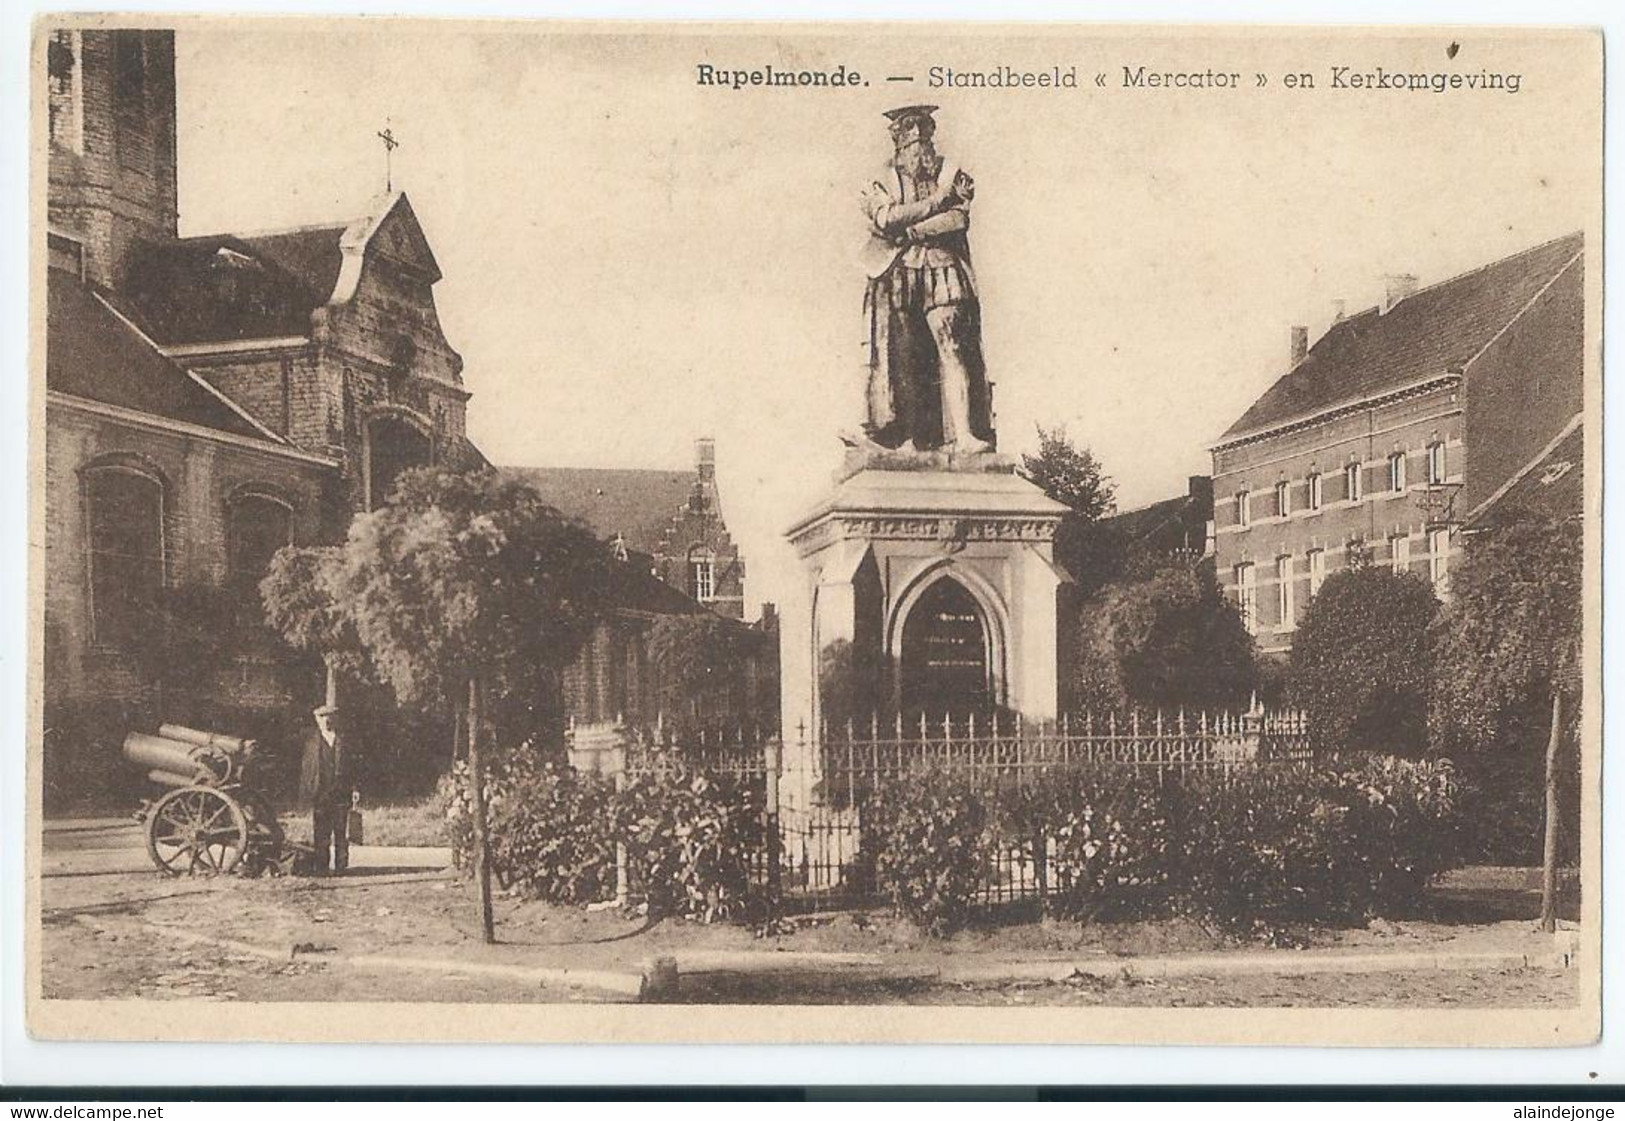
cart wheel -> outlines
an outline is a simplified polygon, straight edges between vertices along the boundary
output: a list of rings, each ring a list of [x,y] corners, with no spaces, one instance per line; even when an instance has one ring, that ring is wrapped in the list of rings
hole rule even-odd
[[[147,845],[150,856],[160,870],[173,874],[201,872],[211,874],[230,872],[243,858],[248,844],[248,821],[241,807],[230,795],[211,787],[191,786],[170,791],[155,804],[148,818]]]

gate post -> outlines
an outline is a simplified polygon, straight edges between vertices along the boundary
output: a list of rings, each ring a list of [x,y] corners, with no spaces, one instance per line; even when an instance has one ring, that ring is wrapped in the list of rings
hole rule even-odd
[[[782,744],[777,738],[765,740],[762,747],[765,779],[765,796],[763,810],[763,826],[765,834],[767,862],[767,905],[769,919],[777,918],[782,910],[782,871],[783,845],[780,821],[780,771],[782,763]]]

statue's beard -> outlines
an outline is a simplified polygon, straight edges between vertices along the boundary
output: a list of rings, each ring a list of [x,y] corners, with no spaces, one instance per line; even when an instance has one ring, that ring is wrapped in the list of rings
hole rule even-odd
[[[934,147],[926,143],[919,143],[899,153],[899,166],[907,174],[918,177],[930,170],[935,160]]]

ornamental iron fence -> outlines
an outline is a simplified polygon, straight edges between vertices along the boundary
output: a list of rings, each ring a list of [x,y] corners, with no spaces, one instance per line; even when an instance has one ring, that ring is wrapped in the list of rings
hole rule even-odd
[[[1054,721],[972,717],[855,722],[812,734],[803,726],[784,736],[749,728],[574,726],[570,734],[572,764],[625,782],[643,775],[701,773],[727,779],[763,816],[760,850],[749,853],[751,879],[777,909],[816,911],[873,901],[873,855],[865,849],[865,828],[885,790],[927,770],[970,779],[991,807],[1021,796],[1062,773],[1092,767],[1130,768],[1162,778],[1196,775],[1219,781],[1239,767],[1304,765],[1313,759],[1306,715],[1297,711],[1268,712],[1256,706],[1244,713],[1140,713],[1070,716]],[[1052,843],[1039,837],[995,838],[993,871],[979,898],[989,905],[1042,898],[1048,890],[1044,865]]]

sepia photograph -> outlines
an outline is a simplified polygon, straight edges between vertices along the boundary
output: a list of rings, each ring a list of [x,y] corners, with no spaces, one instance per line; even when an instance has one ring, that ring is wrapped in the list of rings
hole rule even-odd
[[[33,30],[31,270],[28,1027],[41,1039],[1587,1045],[1601,1032],[1602,35],[1528,28],[636,23],[41,15]]]

